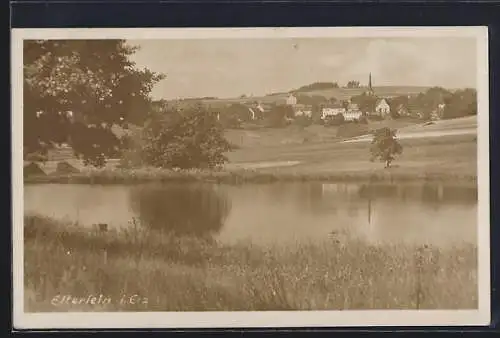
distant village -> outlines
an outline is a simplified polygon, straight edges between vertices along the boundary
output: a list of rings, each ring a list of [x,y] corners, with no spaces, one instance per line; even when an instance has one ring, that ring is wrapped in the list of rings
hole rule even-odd
[[[342,116],[342,120],[346,122],[354,122],[362,120],[363,118],[374,119],[389,119],[395,116],[400,117],[405,117],[417,119],[422,119],[426,117],[431,120],[438,120],[443,118],[444,109],[446,104],[443,101],[437,102],[427,114],[422,107],[410,103],[412,96],[416,96],[416,94],[407,95],[407,100],[403,100],[399,97],[378,95],[373,88],[371,74],[369,74],[368,85],[363,93],[355,97],[351,97],[346,100],[322,103],[315,107],[311,104],[299,103],[298,95],[291,93],[285,98],[280,98],[271,103],[266,103],[255,101],[248,101],[240,103],[248,109],[250,120],[257,120],[265,118],[272,110],[275,106],[288,106],[293,112],[293,116],[286,116],[287,120],[292,120],[296,118],[303,117],[312,119],[316,109],[319,114],[321,120],[325,122]],[[364,99],[371,103],[365,104],[356,102]]]
[[[476,102],[475,90],[465,89],[461,91],[452,92],[440,87],[421,88],[422,92],[400,90],[399,93],[378,93],[373,85],[371,72],[366,85],[361,87],[358,81],[350,81],[346,87],[341,88],[335,83],[316,83],[317,87],[328,85],[333,86],[322,90],[295,90],[288,93],[275,93],[262,97],[242,96],[238,98],[230,99],[205,98],[180,100],[184,102],[202,102],[212,112],[216,114],[218,120],[228,127],[237,126],[245,122],[249,123],[263,121],[265,125],[276,126],[294,122],[317,123],[325,125],[336,125],[353,122],[365,122],[369,120],[380,120],[398,118],[406,118],[418,120],[437,120],[474,114]],[[340,97],[334,93],[339,91],[344,93]],[[452,116],[445,116],[446,109],[448,115],[453,109]],[[312,84],[301,88],[310,88]],[[274,123],[265,123],[270,119]],[[452,105],[447,108],[448,102]]]

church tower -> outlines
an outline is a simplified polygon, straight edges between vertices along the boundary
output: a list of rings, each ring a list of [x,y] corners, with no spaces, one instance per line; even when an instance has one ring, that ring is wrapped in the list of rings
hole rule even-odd
[[[368,90],[367,94],[371,96],[375,95],[374,94],[374,92],[372,86],[372,80],[371,71],[369,74]]]

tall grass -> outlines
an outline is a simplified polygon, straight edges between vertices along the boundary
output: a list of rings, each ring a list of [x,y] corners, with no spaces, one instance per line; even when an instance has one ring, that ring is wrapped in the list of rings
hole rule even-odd
[[[174,170],[150,168],[130,169],[109,169],[88,169],[79,173],[63,175],[59,174],[29,176],[24,178],[24,183],[28,184],[37,183],[62,183],[85,184],[130,184],[152,182],[190,182],[203,181],[232,184],[310,181],[351,182],[400,182],[423,181],[462,181],[477,182],[477,175],[457,174],[450,172],[417,172],[410,170],[391,171],[391,170],[347,172],[311,172],[271,170],[267,171],[262,171],[250,169],[232,170],[203,170],[199,169],[181,170]]]
[[[407,245],[371,245],[349,237],[340,243],[326,239],[320,243],[303,243],[270,247],[261,247],[246,243],[227,245],[208,238],[180,237],[144,229],[140,224],[134,223],[122,230],[112,230],[102,233],[80,226],[37,216],[25,216],[25,251],[24,260],[25,311],[179,311],[298,310],[385,309],[444,309],[477,308],[477,252],[475,246],[466,244],[450,248],[422,247]],[[66,298],[67,304],[60,304],[61,296],[84,297],[81,304],[74,304]],[[97,304],[87,304],[91,296],[110,300]],[[134,295],[135,304],[122,300]]]

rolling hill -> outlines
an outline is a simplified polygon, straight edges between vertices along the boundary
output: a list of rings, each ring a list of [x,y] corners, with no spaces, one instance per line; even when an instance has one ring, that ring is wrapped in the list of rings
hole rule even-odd
[[[323,96],[327,98],[335,97],[338,100],[346,100],[353,96],[359,95],[368,90],[363,87],[361,88],[333,88],[321,90],[307,91],[299,91],[295,93],[309,96],[316,95]],[[379,87],[374,87],[373,89],[376,95],[384,97],[392,97],[397,96],[418,94],[424,92],[431,87],[413,86],[381,86]]]
[[[201,99],[203,103],[212,107],[221,107],[229,104],[238,103],[246,103],[256,101],[266,104],[275,103],[286,98],[291,92],[288,93],[281,93],[263,96],[257,96],[241,98],[208,99]],[[323,96],[328,99],[333,97],[340,101],[341,100],[346,100],[353,96],[360,95],[368,89],[363,87],[361,88],[332,88],[319,90],[305,91],[300,90],[292,92],[297,95],[319,96]],[[424,92],[431,87],[415,86],[380,86],[378,87],[374,87],[375,94],[379,96],[390,97],[405,95],[412,95]]]

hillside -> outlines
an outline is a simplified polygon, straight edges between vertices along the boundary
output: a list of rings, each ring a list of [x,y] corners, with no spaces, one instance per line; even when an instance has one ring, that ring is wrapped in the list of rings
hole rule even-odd
[[[266,103],[270,104],[275,103],[280,100],[284,100],[290,94],[286,93],[282,93],[284,94],[279,94],[263,96],[256,96],[241,98],[228,98],[222,99],[202,100],[203,103],[208,105],[212,107],[225,106],[228,104],[239,103],[244,103],[257,101],[262,103]]]
[[[227,104],[251,102],[256,101],[264,103],[274,103],[287,97],[290,93],[278,93],[278,94],[240,98],[208,99],[202,100],[203,103],[213,107],[221,107],[227,105]],[[306,91],[292,91],[298,95],[302,95],[315,96],[313,95],[323,96],[328,99],[333,97],[339,100],[346,100],[353,96],[359,95],[366,91],[366,88],[362,87],[363,88],[333,88],[320,90]],[[379,87],[374,87],[375,94],[379,96],[390,97],[396,96],[417,94],[425,91],[431,87],[415,86],[381,86]]]
[[[346,100],[353,96],[360,95],[368,89],[363,87],[361,88],[333,88],[321,90],[307,91],[300,91],[296,94],[309,95],[316,95],[323,96],[327,98],[335,97],[338,100]],[[373,87],[374,91],[377,96],[389,97],[396,96],[417,94],[426,91],[431,87],[411,86],[381,86],[379,87]]]

